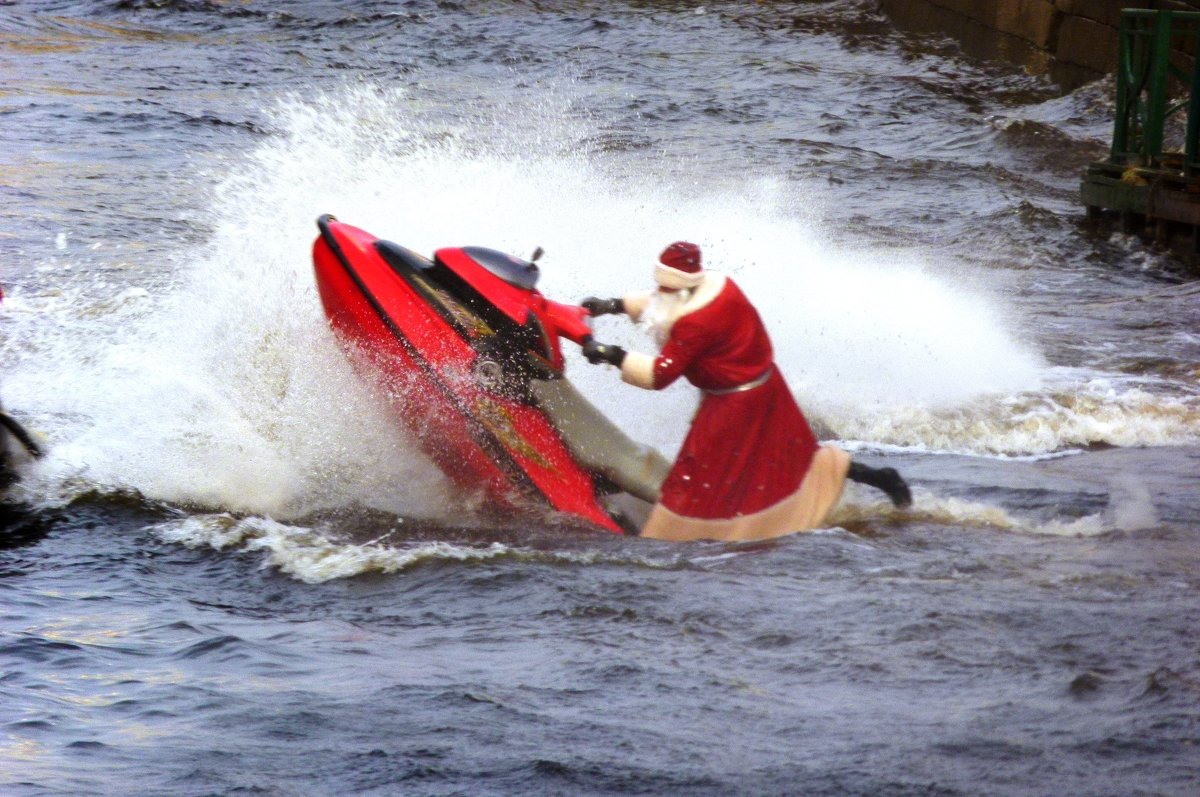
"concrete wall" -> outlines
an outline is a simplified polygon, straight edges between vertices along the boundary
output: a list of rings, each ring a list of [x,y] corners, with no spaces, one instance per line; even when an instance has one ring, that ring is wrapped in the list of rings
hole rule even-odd
[[[1114,70],[1117,57],[1117,34],[1121,8],[1144,8],[1164,10],[1200,11],[1200,0],[964,0],[880,0],[880,8],[900,26],[920,32],[940,32],[959,40],[967,52],[978,57],[999,58],[1023,65],[1036,72],[1049,74],[1065,86],[1072,88]]]

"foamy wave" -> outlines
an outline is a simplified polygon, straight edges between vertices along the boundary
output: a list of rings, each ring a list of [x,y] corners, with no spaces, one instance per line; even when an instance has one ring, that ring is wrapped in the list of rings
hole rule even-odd
[[[394,573],[431,560],[479,561],[509,555],[512,549],[497,542],[483,547],[463,546],[438,541],[417,543],[411,547],[395,548],[384,545],[382,538],[361,545],[336,542],[315,529],[290,525],[264,518],[237,518],[223,514],[191,517],[158,525],[155,530],[160,539],[193,547],[207,546],[218,550],[235,549],[250,552],[261,551],[267,553],[263,566],[276,568],[306,583],[317,583],[371,572]]]
[[[720,547],[717,553],[696,551],[695,544],[681,545],[647,542],[614,545],[607,535],[584,547],[535,548],[495,542],[469,544],[440,541],[395,541],[404,521],[397,518],[395,527],[375,539],[360,543],[342,541],[319,529],[287,524],[263,517],[240,518],[223,514],[194,515],[159,524],[151,529],[161,541],[199,548],[266,554],[261,566],[278,570],[298,580],[312,584],[371,573],[396,574],[430,562],[474,563],[501,560],[532,564],[557,564],[582,566],[613,565],[661,570],[689,566],[704,566],[742,555],[718,543],[701,543]],[[1147,496],[1131,493],[1115,500],[1106,513],[1038,523],[1015,517],[1000,506],[935,495],[918,489],[913,509],[899,510],[882,501],[847,500],[838,506],[823,533],[843,527],[913,524],[932,524],[967,529],[990,530],[1052,536],[1089,537],[1120,529],[1142,528],[1155,522]]]
[[[680,555],[620,550],[598,544],[581,550],[561,549],[544,550],[493,542],[476,545],[434,541],[396,541],[392,539],[401,529],[396,528],[373,540],[362,543],[342,542],[317,529],[286,524],[260,517],[237,518],[228,514],[190,516],[157,525],[153,530],[161,540],[190,547],[265,553],[263,567],[273,567],[303,582],[316,583],[370,573],[394,574],[433,561],[477,562],[506,559],[530,563],[588,565],[616,564],[655,569],[670,569],[680,566]]]
[[[1111,512],[1075,518],[1037,522],[1016,517],[1000,506],[950,497],[942,497],[920,489],[914,491],[914,504],[911,509],[898,510],[885,501],[844,501],[837,507],[829,522],[836,525],[889,524],[932,524],[966,529],[989,530],[1051,536],[1088,537],[1107,533],[1117,528],[1109,516]]]
[[[975,401],[951,409],[900,408],[870,416],[836,416],[831,420],[840,437],[852,440],[875,441],[915,450],[974,454],[1035,455],[1098,445],[1129,447],[1190,444],[1200,441],[1200,397],[1154,393],[1138,387],[1123,387],[1106,378],[1096,378],[1071,387]]]

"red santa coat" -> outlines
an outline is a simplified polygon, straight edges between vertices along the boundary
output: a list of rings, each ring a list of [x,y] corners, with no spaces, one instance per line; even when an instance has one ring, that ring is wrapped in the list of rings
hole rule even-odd
[[[820,446],[773,361],[773,350],[762,319],[733,280],[708,272],[704,280],[678,312],[661,352],[657,357],[631,352],[622,367],[623,380],[647,389],[662,389],[682,376],[703,391],[701,402],[680,452],[662,488],[662,497],[643,530],[643,536],[671,539],[761,539],[820,526],[841,495],[850,457],[834,447]],[[648,296],[626,297],[626,307],[635,319],[645,311]]]

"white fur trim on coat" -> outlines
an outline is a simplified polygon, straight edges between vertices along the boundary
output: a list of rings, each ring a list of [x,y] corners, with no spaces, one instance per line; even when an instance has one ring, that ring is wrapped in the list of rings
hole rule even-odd
[[[656,358],[650,355],[638,352],[628,352],[621,366],[621,374],[623,382],[645,389],[654,390],[654,366]]]
[[[701,309],[714,301],[724,288],[727,279],[724,275],[710,272],[703,272],[704,278],[700,284],[693,290],[689,298],[679,309],[674,320]]]
[[[654,280],[662,287],[678,290],[685,289],[694,289],[704,281],[704,271],[687,272],[659,263],[655,265]]]

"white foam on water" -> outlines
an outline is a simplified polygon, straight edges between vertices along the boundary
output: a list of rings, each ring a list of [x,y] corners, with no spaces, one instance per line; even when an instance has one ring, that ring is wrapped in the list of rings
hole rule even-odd
[[[746,554],[736,543],[733,550],[721,543],[699,543],[682,549],[657,545],[590,546],[580,549],[538,549],[496,542],[472,544],[437,541],[404,541],[402,527],[395,527],[375,539],[359,543],[337,539],[321,529],[285,523],[262,517],[237,517],[228,513],[190,515],[154,525],[150,530],[164,542],[261,556],[261,565],[310,584],[368,574],[394,574],[432,562],[478,563],[498,560],[557,565],[584,566],[616,564],[654,569],[675,569],[682,564],[709,566]],[[897,510],[886,503],[852,497],[838,505],[826,528],[812,533],[840,533],[838,526],[856,523],[918,523],[944,525],[957,528],[1067,537],[1089,537],[1120,529],[1129,530],[1132,516],[1124,509],[1068,520],[1035,523],[1023,520],[994,505],[936,496],[918,489],[915,509]]]
[[[1112,528],[1122,531],[1131,531],[1154,528],[1159,525],[1159,516],[1148,486],[1134,473],[1117,475],[1110,486],[1109,505],[1106,514],[1106,521]]]
[[[193,547],[210,547],[217,550],[235,550],[264,553],[263,566],[275,568],[305,583],[316,583],[373,572],[394,573],[431,560],[479,561],[509,555],[513,549],[500,543],[474,547],[434,541],[393,548],[376,541],[360,544],[336,542],[320,531],[311,528],[289,525],[265,518],[238,518],[225,514],[215,515],[196,515],[156,526],[154,531],[161,540]]]
[[[1070,449],[1102,445],[1128,447],[1200,443],[1200,397],[1171,391],[1169,387],[1153,385],[1152,380],[1141,380],[1070,369],[1045,369],[1042,388],[1005,395],[985,394],[948,406],[901,405],[875,415],[831,413],[830,422],[845,439],[882,442],[908,450],[1014,457],[1043,458]]]
[[[854,485],[848,485],[848,496],[836,507],[828,522],[831,526],[867,523],[875,525],[892,523],[941,525],[962,529],[990,530],[1043,536],[1086,537],[1096,536],[1116,530],[1111,518],[1103,514],[1089,515],[1071,519],[1057,519],[1044,522],[1037,522],[1014,515],[1004,508],[993,504],[937,495],[919,488],[914,491],[914,503],[910,509],[897,509],[885,500],[863,499]]]
[[[262,555],[262,566],[276,569],[300,581],[315,583],[373,573],[390,574],[405,571],[429,562],[451,562],[474,563],[498,560],[587,566],[616,563],[654,569],[670,569],[679,566],[679,557],[673,553],[658,556],[631,551],[593,547],[581,550],[541,550],[499,543],[462,544],[440,541],[405,542],[392,538],[401,536],[398,528],[374,540],[362,543],[338,541],[319,529],[287,524],[261,517],[238,518],[226,513],[189,516],[156,525],[151,529],[160,540],[195,548],[208,548]]]
[[[544,246],[542,292],[561,302],[651,288],[651,269],[662,246],[681,237],[701,244],[709,267],[732,274],[755,302],[773,335],[780,365],[805,407],[829,421],[840,438],[934,450],[1033,453],[1098,442],[1140,445],[1200,440],[1200,412],[1195,401],[1053,372],[1019,333],[1002,296],[948,282],[916,257],[838,247],[820,232],[820,190],[807,184],[750,176],[707,174],[664,153],[611,155],[587,151],[589,121],[572,115],[569,102],[547,91],[536,108],[512,107],[473,119],[450,116],[395,91],[357,84],[332,93],[281,100],[269,113],[277,133],[249,152],[219,153],[217,172],[195,176],[196,191],[212,191],[205,243],[150,256],[144,285],[107,281],[69,251],[55,253],[57,274],[75,268],[65,287],[12,297],[6,324],[15,334],[5,350],[5,399],[51,436],[51,455],[34,469],[28,490],[65,499],[85,489],[131,490],[151,499],[289,520],[323,508],[358,504],[411,516],[454,518],[465,503],[348,364],[326,325],[312,279],[311,252],[316,217],[323,212],[424,253],[446,245],[485,245],[523,255]],[[673,454],[686,431],[697,393],[682,383],[658,395],[623,385],[613,369],[589,366],[567,342],[568,372],[577,385],[630,434]],[[622,319],[602,318],[594,324],[598,338],[645,350],[651,342]]]

